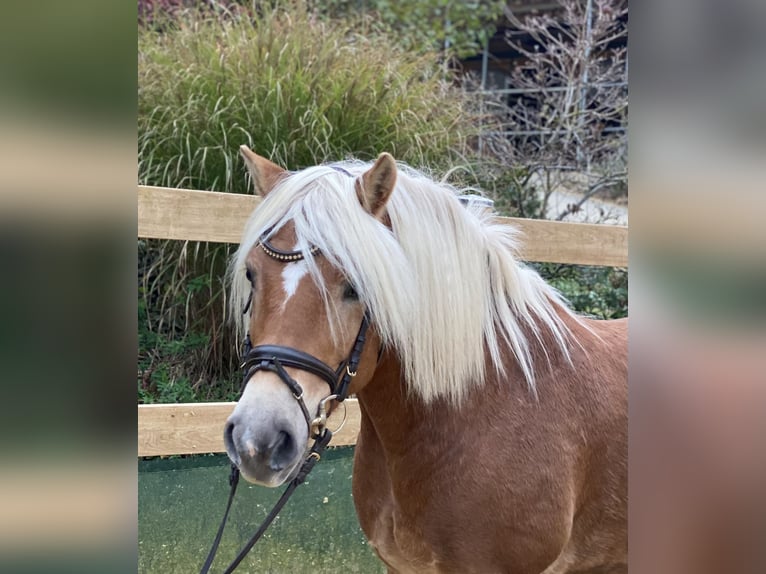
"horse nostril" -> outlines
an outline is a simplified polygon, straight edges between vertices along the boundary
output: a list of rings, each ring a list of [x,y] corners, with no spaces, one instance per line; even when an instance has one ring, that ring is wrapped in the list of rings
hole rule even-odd
[[[280,431],[271,448],[271,455],[269,463],[270,468],[276,472],[283,470],[294,458],[295,442],[293,438],[288,432]]]
[[[233,422],[227,422],[224,432],[224,442],[226,450],[232,462],[238,466],[240,465],[241,461],[239,454],[235,446],[233,434],[234,428],[235,426]]]

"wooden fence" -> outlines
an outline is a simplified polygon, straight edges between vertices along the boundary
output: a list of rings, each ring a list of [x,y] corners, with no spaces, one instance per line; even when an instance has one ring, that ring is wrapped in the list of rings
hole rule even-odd
[[[191,190],[138,186],[138,236],[148,238],[238,243],[247,218],[260,200],[255,196]],[[235,402],[138,405],[138,456],[146,456],[224,452],[223,428]],[[524,235],[523,259],[531,261],[626,267],[628,263],[628,240],[627,227],[602,225],[568,223],[512,218],[500,218],[521,230]],[[353,398],[347,401],[348,419],[342,430],[333,439],[333,445],[355,445],[360,423],[359,405]]]

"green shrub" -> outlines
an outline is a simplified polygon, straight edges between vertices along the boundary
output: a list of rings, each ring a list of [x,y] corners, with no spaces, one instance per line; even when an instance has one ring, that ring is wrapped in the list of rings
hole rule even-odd
[[[392,2],[388,0],[321,0],[316,3],[319,9],[332,15],[345,14],[360,10],[374,15],[378,27],[389,31],[390,37],[409,51],[438,50],[443,52],[445,58],[465,58],[480,53],[488,40],[493,36],[506,4],[506,0],[477,0],[457,2],[446,0],[409,0],[405,2]]]
[[[379,34],[365,36],[359,22],[314,19],[300,2],[253,18],[235,17],[224,19],[189,13],[162,31],[143,29],[139,35],[139,153],[140,179],[159,185],[179,185],[199,189],[248,192],[236,149],[243,143],[291,170],[351,155],[372,160],[382,149],[415,166],[445,167],[458,155],[472,126],[463,94],[448,83],[435,55],[415,55],[402,51]]]
[[[628,316],[628,271],[624,268],[613,268],[609,267],[540,263],[534,265],[545,279],[562,293],[576,311],[602,319],[616,319]]]
[[[260,13],[219,16],[190,10],[138,30],[138,156],[140,184],[242,193],[251,192],[237,148],[243,144],[291,170],[350,156],[370,160],[383,150],[414,166],[441,169],[464,160],[468,140],[476,129],[467,99],[445,76],[437,55],[408,53],[379,33],[370,33],[365,22],[329,20],[313,16],[303,2],[290,2]],[[232,246],[204,243],[139,240],[139,296],[144,309],[139,319],[142,400],[173,400],[187,396],[184,385],[191,387],[197,400],[228,398],[238,378],[235,338],[227,324],[222,280]],[[172,369],[159,369],[159,364],[172,363]]]

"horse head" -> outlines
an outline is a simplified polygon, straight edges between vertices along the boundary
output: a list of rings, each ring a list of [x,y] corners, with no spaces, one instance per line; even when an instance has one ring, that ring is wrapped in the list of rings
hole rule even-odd
[[[368,308],[352,273],[336,258],[299,236],[290,212],[293,198],[302,196],[302,172],[292,174],[243,146],[241,150],[257,193],[264,200],[253,216],[269,223],[266,229],[258,222],[250,227],[257,237],[243,240],[232,267],[234,290],[247,291],[249,317],[245,321],[249,342],[243,365],[245,370],[242,395],[225,426],[224,438],[228,456],[248,481],[268,486],[279,486],[297,473],[305,456],[308,439],[322,430],[324,410],[331,411],[337,403],[332,397],[357,392],[371,379],[382,340],[373,328],[367,330]],[[396,164],[390,155],[382,154],[371,168],[355,177],[344,169],[316,168],[325,170],[306,179],[306,186],[327,186],[321,193],[355,193],[358,200],[356,213],[346,214],[345,220],[327,221],[322,225],[346,225],[349,218],[360,220],[362,225],[382,225],[386,204],[396,184]]]

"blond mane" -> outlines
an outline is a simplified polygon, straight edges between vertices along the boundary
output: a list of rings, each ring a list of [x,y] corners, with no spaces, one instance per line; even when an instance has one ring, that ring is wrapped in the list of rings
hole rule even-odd
[[[463,206],[458,199],[460,192],[404,165],[399,165],[396,187],[387,205],[390,229],[361,209],[354,187],[355,178],[329,166],[316,166],[290,175],[277,184],[251,216],[230,267],[231,309],[243,337],[247,329],[247,319],[241,311],[249,296],[250,285],[245,276],[245,258],[264,231],[274,226],[275,231],[290,220],[294,223],[299,248],[305,252],[309,272],[324,294],[329,316],[336,317],[314,257],[307,252],[312,244],[350,279],[371,314],[375,328],[385,344],[397,350],[409,388],[428,402],[441,396],[458,405],[472,388],[482,385],[489,367],[504,374],[503,349],[510,348],[532,391],[536,393],[531,335],[540,343],[542,329],[549,333],[567,359],[571,334],[559,314],[575,317],[558,295],[536,272],[517,261],[518,237],[514,227],[494,221],[492,214],[476,205]],[[333,164],[358,177],[372,165],[356,161]],[[485,350],[490,354],[492,365],[486,365]]]

